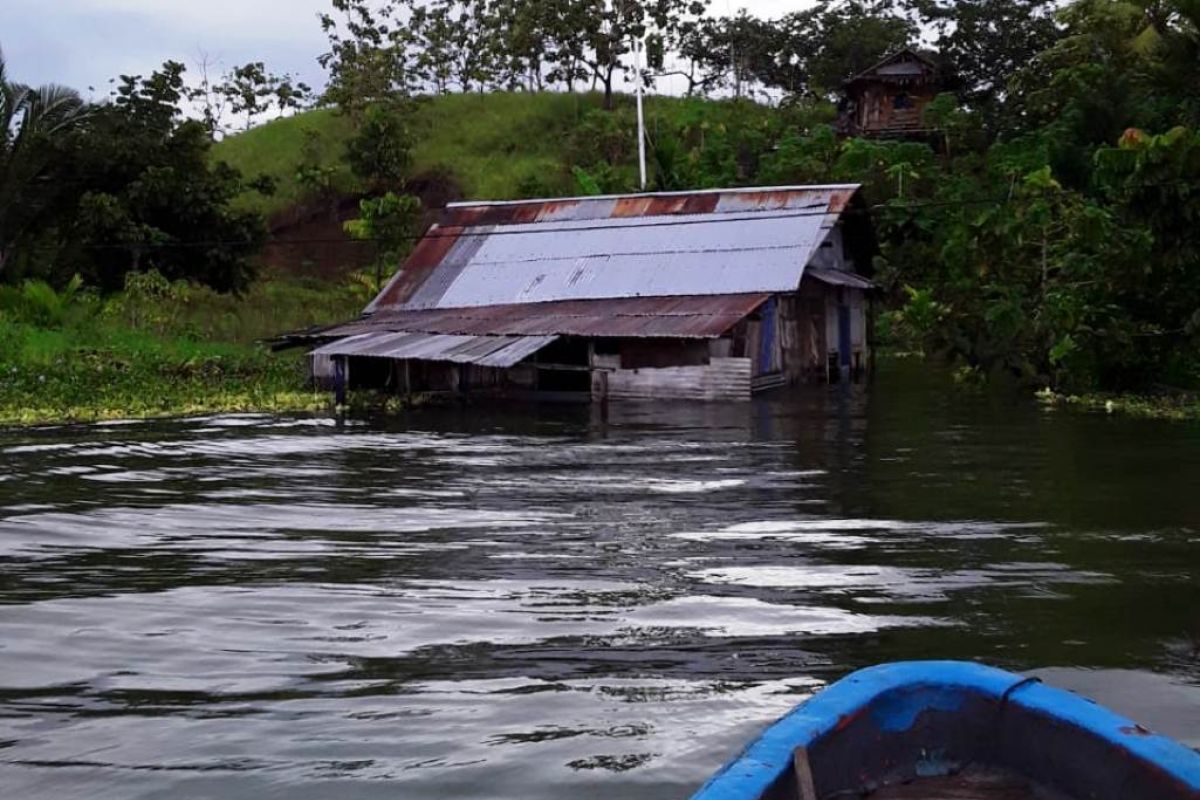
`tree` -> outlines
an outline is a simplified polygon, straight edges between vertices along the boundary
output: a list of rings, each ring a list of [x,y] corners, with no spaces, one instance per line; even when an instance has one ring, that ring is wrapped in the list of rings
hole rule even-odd
[[[70,137],[86,123],[90,111],[77,93],[63,87],[51,85],[34,88],[10,81],[4,56],[0,51],[0,280],[11,280],[11,263],[17,249],[47,225],[61,201],[66,187],[61,180],[61,157],[69,145]]]
[[[1094,153],[1098,147],[1107,147],[1131,127],[1146,130],[1166,130],[1178,124],[1200,123],[1200,91],[1194,67],[1176,60],[1194,46],[1194,29],[1181,14],[1148,15],[1146,4],[1162,10],[1165,5],[1098,0],[1080,0],[1058,15],[1063,30],[1057,40],[1011,78],[1002,116],[992,126],[1008,136],[1041,129],[1057,176],[1074,187],[1087,187],[1092,177]]]
[[[255,117],[259,116],[270,108],[277,83],[277,79],[267,73],[264,62],[251,62],[233,69],[227,77],[223,87],[231,112],[244,116],[245,129],[249,131]]]
[[[827,99],[837,94],[845,80],[875,64],[882,57],[916,40],[917,27],[886,0],[823,0],[814,7],[773,20],[760,19],[743,10],[735,16],[711,20],[685,21],[676,26],[673,46],[689,66],[687,74],[690,88],[728,86],[737,98],[750,94],[755,86],[781,90],[791,98],[818,96]]]
[[[969,364],[986,372],[1001,370],[1031,382],[1067,389],[1091,389],[1108,366],[1127,358],[1138,326],[1111,302],[1113,283],[1144,254],[1145,239],[1135,230],[1123,229],[1109,210],[1056,182],[1048,166],[1015,178],[1010,201],[958,212],[956,222],[947,228],[942,249],[945,275],[934,295],[947,309],[933,335]]]
[[[536,50],[542,50],[536,69],[540,72],[542,62],[548,68],[544,79],[551,85],[561,85],[569,92],[574,92],[576,85],[583,84],[589,79],[590,71],[585,60],[587,53],[587,42],[581,37],[576,35],[578,21],[583,7],[575,0],[566,0],[566,7],[553,2],[529,3],[529,10],[521,14],[527,21],[528,36],[532,45],[530,56]]]
[[[1171,0],[1158,4],[1151,4],[1146,0],[1142,0],[1145,4],[1159,9],[1159,14],[1151,19],[1157,36],[1154,53],[1160,62],[1157,71],[1158,82],[1169,94],[1182,99],[1181,111],[1185,119],[1193,126],[1200,125],[1200,70],[1195,69],[1200,60],[1200,4],[1192,0]]]
[[[269,72],[263,62],[251,62],[235,68],[226,75],[223,82],[217,87],[232,113],[244,115],[244,123],[247,130],[252,126],[255,119],[275,107],[281,117],[289,111],[301,109],[311,96],[312,88],[289,73],[279,75]],[[190,98],[206,98],[209,92],[204,91],[205,79],[200,86],[189,91]],[[212,100],[207,100],[207,107],[212,107]]]
[[[1061,34],[1055,17],[1058,4],[1053,0],[911,0],[911,5],[925,24],[936,31],[935,47],[944,61],[947,72],[957,79],[962,97],[973,105],[998,109],[1008,95],[1008,81],[1016,72],[1032,63],[1038,55],[1052,46]]]
[[[808,63],[809,80],[812,90],[829,96],[839,91],[844,81],[871,67],[886,55],[916,43],[918,32],[916,26],[896,10],[891,0],[849,0],[845,2],[827,2],[818,7],[818,38]]]
[[[339,167],[328,162],[324,155],[325,145],[321,132],[312,128],[306,128],[302,130],[303,140],[300,150],[300,159],[295,168],[294,177],[297,184],[304,189],[309,198],[319,200],[328,207],[330,219],[336,218],[341,192],[338,185]]]
[[[416,38],[417,61],[423,74],[432,82],[433,91],[438,94],[445,94],[449,92],[454,78],[458,36],[456,21],[452,16],[453,7],[458,3],[454,0],[435,0],[429,3],[414,6],[409,24]]]
[[[223,122],[229,96],[225,90],[225,80],[217,81],[213,76],[215,66],[207,53],[203,53],[196,65],[199,76],[198,81],[186,89],[185,96],[200,112],[201,120],[212,138],[216,139],[225,132]]]
[[[411,163],[411,136],[404,116],[389,106],[377,105],[366,108],[356,132],[347,144],[346,159],[353,173],[370,192],[398,188],[408,176],[408,170]]]
[[[273,80],[273,92],[274,104],[278,111],[281,118],[289,111],[298,111],[304,109],[312,97],[313,91],[311,87],[291,74],[285,74]]]
[[[374,281],[376,292],[382,289],[384,276],[395,271],[411,251],[418,235],[422,212],[421,200],[413,196],[388,192],[378,197],[365,199],[360,202],[360,218],[345,223],[345,230],[353,238],[360,241],[367,241],[376,243],[375,276]]]
[[[89,284],[110,291],[122,288],[126,272],[155,268],[170,280],[184,279],[202,283],[223,292],[244,289],[255,276],[254,257],[265,238],[264,222],[257,213],[233,209],[232,201],[249,188],[239,173],[223,164],[212,164],[210,132],[202,122],[183,119],[179,109],[186,92],[183,64],[169,62],[147,78],[123,75],[110,101],[95,108],[74,149],[70,169],[76,201],[62,234],[66,243],[60,266],[69,274],[79,272]]]
[[[584,42],[587,48],[581,59],[590,71],[594,84],[603,88],[605,110],[612,110],[616,77],[627,75],[633,69],[626,59],[632,51],[634,39],[654,34],[669,40],[687,13],[698,17],[708,4],[699,0],[614,0],[610,4],[594,0],[577,0],[567,3],[570,11],[561,15],[563,38],[569,29]]]
[[[687,82],[686,96],[707,95],[723,83],[730,68],[730,51],[722,46],[720,22],[711,18],[686,19],[672,32],[668,45],[684,67],[678,69],[662,72],[662,76],[675,76],[684,78]]]
[[[1178,384],[1200,379],[1200,365],[1195,356],[1200,349],[1200,205],[1200,132],[1180,126],[1156,136],[1132,128],[1115,145],[1097,151],[1095,182],[1124,229],[1145,230],[1150,253],[1132,269],[1118,277],[1119,306],[1135,320],[1141,335],[1135,365],[1139,374],[1119,376],[1124,382],[1145,383],[1149,380],[1167,378]]]
[[[427,75],[436,93],[448,93],[455,84],[462,92],[469,92],[476,88],[482,89],[496,79],[500,25],[493,7],[485,0],[434,0],[430,3],[414,6],[410,24],[417,39],[418,63],[422,72]]]
[[[352,116],[357,116],[369,106],[381,104],[407,105],[422,86],[427,76],[419,62],[417,47],[419,40],[408,21],[412,13],[408,0],[382,0],[377,8],[367,0],[331,0],[336,14],[320,14],[321,25],[329,40],[329,50],[317,60],[330,73],[324,99]]]
[[[568,21],[574,19],[578,0],[562,0],[555,12],[545,0],[490,0],[489,11],[498,32],[494,44],[495,80],[502,87],[509,90],[525,88],[531,91],[542,89],[546,78],[543,67],[549,64],[551,73],[569,62],[577,62],[582,53],[582,44],[576,39],[564,40],[562,51],[552,49],[557,43],[554,38],[556,32],[572,27]],[[575,81],[581,77],[575,70],[569,69],[561,75],[570,92]]]
[[[831,98],[840,92],[844,81],[869,68],[885,56],[915,42],[917,38],[916,26],[894,7],[891,0],[823,0],[812,8],[787,15],[780,20],[763,24],[762,31],[752,36],[760,49],[751,67],[756,78],[767,86],[781,89],[794,96],[805,94]]]
[[[728,64],[728,81],[733,90],[735,98],[741,98],[749,93],[749,87],[756,82],[771,86],[779,84],[771,75],[771,70],[779,58],[787,58],[781,54],[773,23],[751,16],[744,9],[734,17],[721,19],[718,24],[716,39],[712,43],[718,64],[722,61]]]

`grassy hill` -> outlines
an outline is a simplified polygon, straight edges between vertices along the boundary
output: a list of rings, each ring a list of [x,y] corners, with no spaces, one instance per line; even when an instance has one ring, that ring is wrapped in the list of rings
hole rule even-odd
[[[436,96],[421,103],[414,119],[413,177],[451,180],[466,198],[502,200],[537,195],[561,196],[581,193],[570,168],[580,137],[612,136],[618,150],[615,169],[631,182],[636,174],[633,99],[619,96],[617,112],[608,125],[594,130],[586,124],[589,113],[602,107],[600,95],[552,93],[491,93]],[[345,194],[355,191],[354,181],[341,158],[351,127],[349,120],[330,109],[321,109],[271,122],[220,142],[214,155],[250,177],[266,174],[275,179],[279,188],[272,198],[249,194],[243,201],[269,215],[281,212],[305,200],[305,190],[295,179],[306,152],[333,172],[335,186]],[[647,119],[652,138],[656,127],[703,130],[749,116],[765,124],[772,110],[751,103],[650,96],[647,100]]]

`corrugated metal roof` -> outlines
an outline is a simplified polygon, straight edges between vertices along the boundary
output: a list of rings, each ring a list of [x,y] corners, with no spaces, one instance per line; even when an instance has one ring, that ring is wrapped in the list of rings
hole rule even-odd
[[[804,269],[858,189],[857,185],[837,185],[491,203],[463,204],[448,207],[441,222],[419,244],[409,261],[366,311],[466,308],[565,301],[676,296],[753,294],[792,291],[798,288]]]
[[[868,291],[877,288],[873,282],[860,275],[842,270],[810,266],[805,273],[806,277],[811,278],[827,285],[842,286]]]
[[[885,71],[889,66],[908,57],[924,65],[927,72],[936,72],[937,65],[931,54],[922,52],[906,47],[885,56],[872,66],[843,82],[847,86],[862,81],[869,81],[875,78],[899,77],[894,73]],[[911,76],[913,73],[901,73],[901,76]]]
[[[476,364],[480,366],[503,368],[512,367],[555,341],[557,336],[480,336],[450,335],[404,332],[397,333],[377,331],[353,335],[315,350],[312,354],[319,356],[352,356],[385,358],[399,360],[418,360]]]
[[[758,294],[567,301],[453,309],[385,310],[363,319],[318,332],[321,337],[347,336],[380,331],[401,331],[476,336],[493,335],[524,336],[569,335],[591,337],[708,338],[721,336],[764,303],[771,295]]]

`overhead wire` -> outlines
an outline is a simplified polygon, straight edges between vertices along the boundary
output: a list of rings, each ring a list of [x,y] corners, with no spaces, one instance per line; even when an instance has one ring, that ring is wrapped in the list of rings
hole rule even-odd
[[[426,233],[390,238],[310,238],[294,239],[269,237],[264,240],[213,240],[130,243],[119,242],[86,244],[83,249],[148,250],[178,248],[214,248],[232,246],[289,246],[329,244],[336,245],[354,244],[358,245],[509,236],[550,235],[579,232],[678,227],[724,223],[741,223],[773,220],[852,215],[865,215],[884,210],[894,211],[917,210],[925,208],[990,205],[1003,206],[1041,196],[1054,196],[1058,190],[1048,190],[1034,195],[1018,198],[1010,196],[899,203],[894,201],[832,211],[826,206],[800,211],[767,210],[742,213],[702,214],[692,219],[671,219],[666,215],[641,217],[627,223],[578,225],[568,227],[538,228],[539,222],[504,222],[504,226],[521,227],[515,230],[496,229],[485,222],[458,226],[452,224],[432,226]],[[1135,189],[1177,186],[1195,187],[1192,181],[1181,180],[1131,185],[1123,188]],[[529,201],[529,203],[557,202],[553,200]],[[511,205],[519,205],[524,201],[512,201]]]

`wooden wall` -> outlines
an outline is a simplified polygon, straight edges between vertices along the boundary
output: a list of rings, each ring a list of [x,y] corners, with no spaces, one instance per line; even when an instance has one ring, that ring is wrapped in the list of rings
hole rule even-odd
[[[844,287],[824,287],[825,291],[825,350],[829,362],[834,362],[835,356],[839,356],[840,339],[839,332],[839,306],[846,305],[850,311],[851,370],[856,374],[866,370],[870,364],[869,309],[868,301],[863,291]],[[830,375],[830,379],[837,379],[837,375]]]
[[[708,365],[639,369],[596,370],[593,374],[593,400],[611,399],[639,400],[660,399],[678,399],[712,401],[741,401],[750,399],[752,362],[749,358],[713,358]]]
[[[334,379],[334,357],[314,354],[310,353],[308,357],[309,363],[309,372],[315,388],[322,389],[332,389]]]
[[[785,340],[785,361],[788,383],[802,383],[822,381],[826,379],[826,367],[828,350],[826,297],[827,291],[825,285],[810,281],[803,284],[800,292],[790,298],[783,307],[785,311],[784,328],[787,332]]]
[[[444,363],[363,358],[350,358],[349,381],[352,389],[369,386],[395,392],[568,393],[595,399],[654,399],[745,400],[754,392],[778,386],[846,379],[865,372],[870,367],[869,299],[862,289],[824,284],[814,279],[805,279],[797,293],[778,295],[724,336],[713,340],[628,339],[603,342],[606,353],[597,353],[596,342],[576,342],[585,360],[580,365],[526,363],[507,370]],[[843,374],[839,322],[843,306],[850,311],[850,374]],[[332,359],[313,356],[309,361],[317,385],[332,385]],[[839,254],[835,248],[828,255],[835,260]]]
[[[856,127],[860,133],[899,133],[924,130],[926,126],[924,117],[926,107],[936,96],[936,88],[931,86],[906,87],[883,83],[866,86],[857,97]],[[898,94],[907,96],[910,106],[905,108],[895,108],[895,98]]]

